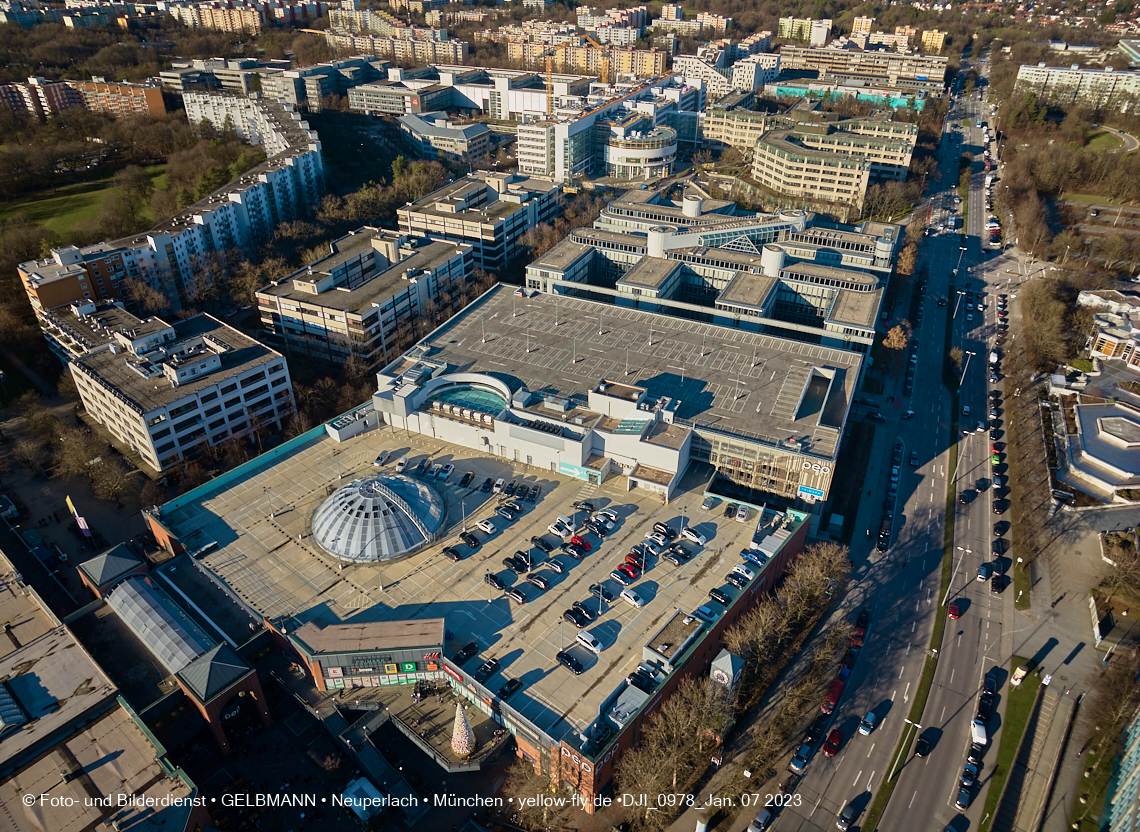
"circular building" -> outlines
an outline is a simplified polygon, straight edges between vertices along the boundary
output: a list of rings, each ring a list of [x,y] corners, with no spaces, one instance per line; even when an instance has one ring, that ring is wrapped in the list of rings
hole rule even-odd
[[[383,475],[354,481],[338,489],[321,504],[313,515],[312,526],[313,538],[325,551],[341,560],[359,563],[372,563],[397,559],[410,553],[433,538],[443,524],[443,505],[437,493],[426,484],[401,475]]]

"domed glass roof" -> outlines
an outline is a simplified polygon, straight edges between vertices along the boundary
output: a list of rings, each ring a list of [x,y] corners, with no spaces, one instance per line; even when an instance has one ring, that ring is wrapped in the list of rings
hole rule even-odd
[[[323,549],[341,560],[363,563],[385,561],[401,557],[432,539],[443,524],[443,506],[437,493],[425,483],[400,475],[383,475],[354,481],[338,489],[321,504],[313,515],[312,527],[314,539]]]

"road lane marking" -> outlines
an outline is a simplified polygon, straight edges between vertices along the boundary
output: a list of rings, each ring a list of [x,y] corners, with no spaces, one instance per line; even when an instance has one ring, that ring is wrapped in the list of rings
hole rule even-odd
[[[899,674],[899,678],[902,678],[905,668],[901,666]]]
[[[867,790],[871,790],[873,779],[876,772],[872,770],[872,772],[868,779],[867,786]]]
[[[954,667],[953,669],[952,667],[949,682],[949,684],[953,684],[953,680],[955,671]]]
[[[857,786],[862,774],[862,770],[860,770],[860,771],[852,784],[852,788],[853,787]]]
[[[908,810],[912,808],[913,804],[914,801],[917,795],[917,789],[912,796],[911,800],[908,804]]]
[[[876,743],[872,743],[871,747],[866,756],[869,757],[873,751]]]
[[[908,682],[905,690],[904,691],[904,703],[910,700],[908,695],[909,693],[910,682]]]

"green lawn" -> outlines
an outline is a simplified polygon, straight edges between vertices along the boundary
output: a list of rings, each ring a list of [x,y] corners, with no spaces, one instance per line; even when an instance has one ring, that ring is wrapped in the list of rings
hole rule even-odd
[[[1117,134],[1107,132],[1103,130],[1096,130],[1089,138],[1086,146],[1088,150],[1097,151],[1107,151],[1117,149],[1123,145],[1123,141]]]
[[[1026,727],[1040,684],[1040,678],[1036,671],[1030,671],[1018,687],[1009,686],[1005,713],[1002,724],[1002,737],[990,773],[990,782],[983,813],[984,820],[978,825],[978,832],[987,832]],[[1009,664],[1011,677],[1017,667],[1028,664],[1027,658],[1014,655]]]
[[[1066,201],[1082,203],[1093,205],[1108,205],[1117,206],[1125,204],[1121,201],[1095,195],[1072,193],[1065,192],[1059,198]]]
[[[59,186],[54,193],[49,188],[27,198],[0,205],[0,219],[19,213],[27,215],[31,221],[61,235],[67,234],[79,221],[93,218],[97,216],[106,193],[112,185],[112,172],[94,180]],[[156,189],[166,189],[166,164],[144,167]]]

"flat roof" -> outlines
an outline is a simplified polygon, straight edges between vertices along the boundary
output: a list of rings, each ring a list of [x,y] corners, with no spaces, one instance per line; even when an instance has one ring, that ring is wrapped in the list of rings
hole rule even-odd
[[[313,655],[380,649],[393,650],[443,644],[445,633],[445,618],[430,618],[417,620],[364,622],[333,625],[322,628],[310,621],[292,633],[292,637],[306,645]]]
[[[178,340],[164,346],[168,348],[175,346],[178,341],[189,340],[207,335],[228,345],[232,349],[220,355],[221,368],[193,378],[175,386],[162,374],[148,379],[128,366],[128,359],[135,359],[130,353],[99,352],[78,358],[74,362],[102,380],[139,406],[144,413],[152,412],[263,364],[280,354],[205,313],[172,323]]]
[[[816,424],[814,417],[797,420],[794,415],[813,368],[838,370],[841,397],[851,402],[863,356],[853,352],[573,297],[543,294],[519,298],[514,287],[497,285],[420,342],[429,348],[429,357],[465,371],[488,372],[550,395],[581,398],[602,377],[647,388],[650,399],[668,397],[679,401],[677,415],[684,423],[770,444],[795,436],[803,440],[809,453],[834,459],[839,432]],[[575,348],[580,360],[573,361]]]
[[[762,308],[764,302],[778,282],[777,278],[767,276],[746,271],[738,271],[725,288],[716,299],[718,303],[738,305],[758,309]]]
[[[375,273],[369,280],[354,289],[332,288],[316,294],[295,288],[293,281],[310,279],[307,268],[280,280],[276,286],[270,285],[258,290],[257,295],[286,298],[297,303],[343,311],[357,311],[394,294],[407,283],[406,273],[410,270],[429,270],[453,257],[464,244],[413,238],[414,250],[398,263]],[[371,236],[359,235],[362,239],[352,241],[338,253],[312,264],[314,271],[313,279],[347,260],[360,255],[365,250],[371,248]]]
[[[658,289],[673,275],[682,268],[683,263],[673,260],[649,256],[645,256],[628,271],[618,279],[617,283]]]
[[[194,790],[183,780],[172,776],[157,760],[155,747],[123,707],[115,707],[103,715],[0,784],[0,805],[4,805],[7,823],[3,827],[19,832],[26,830],[49,830],[53,832],[87,832],[114,818],[119,828],[136,832],[167,832],[184,829],[189,820],[190,806],[141,806],[97,805],[91,799],[92,795],[134,795],[156,799],[167,797],[189,798]],[[21,798],[26,794],[46,795],[56,800],[39,802],[29,808]],[[64,780],[60,771],[82,772],[82,776]]]
[[[470,208],[451,211],[440,210],[436,204],[451,199],[460,199],[473,191],[486,189],[493,192],[489,178],[495,176],[507,177],[506,191],[546,194],[560,189],[560,183],[550,178],[511,173],[486,172],[478,171],[444,186],[414,202],[409,207],[399,209],[401,213],[421,214],[470,221],[488,221],[519,210],[525,210],[526,203],[519,203],[498,198],[488,204]]]
[[[592,254],[595,246],[580,242],[571,237],[565,237],[531,264],[536,268],[543,268],[561,271],[568,269],[576,260],[583,256]]]
[[[0,638],[0,659],[18,649],[19,645],[27,645],[51,631],[61,623],[39,601],[34,593],[25,594],[25,590],[31,588],[23,582],[20,574],[0,551],[0,622],[9,624],[8,638]]]
[[[837,323],[846,323],[871,328],[875,326],[877,314],[881,304],[881,298],[885,288],[880,288],[871,293],[840,290],[827,318]]]

